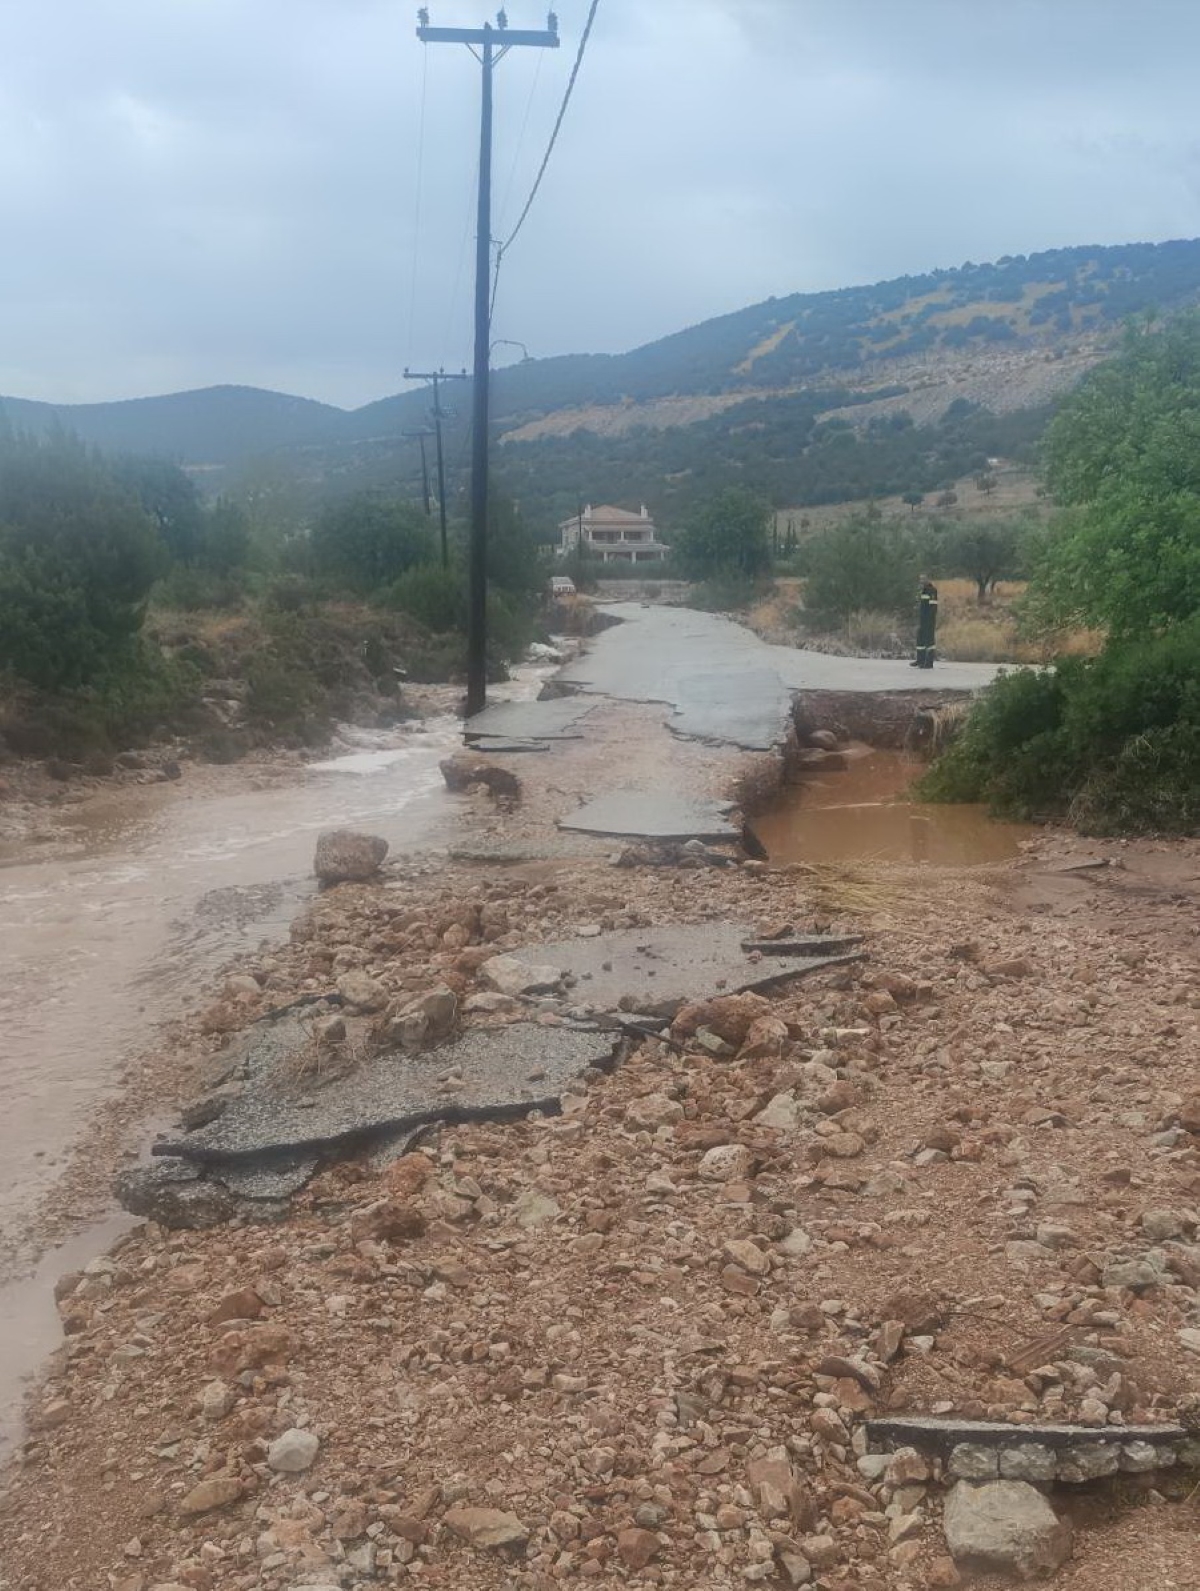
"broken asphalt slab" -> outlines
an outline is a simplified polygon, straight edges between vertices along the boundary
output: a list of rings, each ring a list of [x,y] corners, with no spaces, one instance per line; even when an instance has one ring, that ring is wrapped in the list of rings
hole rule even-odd
[[[615,1052],[611,1034],[530,1023],[471,1030],[459,1039],[417,1056],[393,1051],[355,1063],[347,1073],[324,1081],[307,1075],[303,1065],[315,1047],[308,1027],[294,1015],[250,1034],[243,1058],[245,1088],[218,1119],[181,1138],[156,1142],[152,1153],[216,1166],[247,1157],[304,1157],[384,1134],[433,1123],[520,1116],[534,1109],[554,1110],[575,1077],[586,1068],[610,1063]]]
[[[667,790],[611,790],[557,821],[560,829],[597,835],[652,840],[688,840],[740,842],[742,835],[741,825],[731,821],[728,814],[735,809],[731,804],[687,799]]]
[[[596,703],[577,694],[547,700],[516,703],[501,703],[485,708],[466,722],[463,731],[465,740],[470,744],[482,739],[492,742],[504,741],[527,744],[532,742],[582,738],[583,731],[579,722],[596,708]]]
[[[517,953],[520,959],[558,968],[564,975],[576,1009],[585,1004],[598,1012],[617,1010],[671,1017],[683,1004],[720,994],[767,988],[797,976],[860,958],[861,952],[846,952],[844,939],[829,942],[828,952],[818,949],[819,938],[808,939],[805,954],[793,956],[744,951],[742,942],[753,938],[753,929],[741,923],[711,923],[636,929],[539,945]]]

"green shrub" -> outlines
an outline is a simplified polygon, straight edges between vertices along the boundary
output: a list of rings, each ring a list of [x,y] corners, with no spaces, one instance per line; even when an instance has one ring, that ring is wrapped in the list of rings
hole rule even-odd
[[[1112,642],[1094,659],[1066,658],[1048,672],[1025,670],[1000,676],[974,709],[961,736],[920,782],[923,795],[934,801],[987,801],[997,813],[1024,818],[1069,817],[1088,833],[1194,832],[1200,824],[1200,621],[1200,616],[1147,640]]]
[[[467,617],[467,597],[465,571],[457,563],[445,568],[437,563],[423,563],[409,570],[392,583],[385,596],[387,606],[401,612],[435,634],[443,634],[455,630],[465,632]]]

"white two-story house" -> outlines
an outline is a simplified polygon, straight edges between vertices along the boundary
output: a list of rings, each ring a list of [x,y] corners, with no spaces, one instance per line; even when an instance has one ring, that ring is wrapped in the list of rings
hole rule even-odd
[[[670,547],[658,540],[654,523],[645,506],[637,513],[606,505],[595,507],[589,504],[578,513],[559,525],[560,543],[557,551],[562,557],[580,547],[601,562],[635,565],[661,561],[669,555]]]

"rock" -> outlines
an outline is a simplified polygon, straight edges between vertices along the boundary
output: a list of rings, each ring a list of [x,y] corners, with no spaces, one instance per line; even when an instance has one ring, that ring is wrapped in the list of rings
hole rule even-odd
[[[706,1151],[699,1162],[698,1176],[706,1181],[726,1182],[744,1179],[752,1174],[755,1162],[751,1151],[743,1145],[734,1143],[714,1146]]]
[[[1120,1450],[1117,1444],[1097,1443],[1091,1445],[1074,1447],[1061,1457],[1057,1466],[1057,1478],[1061,1481],[1072,1484],[1080,1484],[1110,1476],[1118,1472],[1120,1460]]]
[[[354,1210],[349,1223],[351,1239],[356,1243],[369,1239],[396,1245],[419,1238],[425,1234],[427,1223],[424,1215],[416,1208],[400,1199],[388,1199]]]
[[[810,1530],[816,1525],[817,1511],[814,1500],[801,1481],[783,1448],[774,1448],[764,1457],[746,1461],[747,1484],[756,1497],[762,1512],[767,1519],[787,1518],[796,1530]]]
[[[958,1479],[981,1480],[993,1479],[999,1476],[999,1456],[995,1448],[973,1443],[960,1443],[953,1448],[948,1461],[948,1473]]]
[[[345,1020],[341,1015],[333,1014],[318,1020],[314,1025],[314,1033],[319,1043],[327,1045],[341,1043],[346,1039],[347,1033]]]
[[[1200,1136],[1200,1092],[1193,1094],[1184,1100],[1177,1113],[1179,1122],[1185,1131]]]
[[[212,1326],[235,1320],[255,1320],[263,1313],[264,1305],[258,1293],[251,1287],[246,1287],[227,1294],[207,1317],[207,1324]]]
[[[512,997],[554,992],[559,989],[563,976],[562,969],[546,965],[527,964],[512,955],[492,956],[479,967],[479,974],[482,980],[498,993]]]
[[[457,994],[446,985],[439,985],[418,999],[407,1004],[388,1021],[387,1032],[388,1040],[410,1050],[418,1050],[449,1035],[458,1022],[459,1002]]]
[[[268,1448],[267,1461],[271,1468],[279,1473],[298,1474],[308,1470],[316,1459],[320,1447],[319,1438],[312,1432],[295,1428],[291,1428],[273,1441]]]
[[[560,1214],[560,1207],[554,1199],[536,1189],[530,1188],[521,1193],[514,1201],[511,1208],[513,1218],[518,1225],[527,1229],[533,1229],[551,1223]]]
[[[1182,1346],[1190,1352],[1200,1354],[1200,1328],[1181,1328],[1178,1333],[1178,1338]]]
[[[790,1133],[797,1129],[801,1121],[801,1109],[792,1090],[775,1095],[761,1111],[753,1118],[755,1125]]]
[[[779,1241],[778,1246],[779,1251],[791,1258],[800,1258],[805,1256],[812,1250],[813,1240],[810,1234],[802,1228],[794,1227]]]
[[[463,793],[475,786],[482,786],[493,799],[514,803],[520,801],[522,789],[520,780],[512,771],[489,761],[477,753],[462,750],[438,764],[447,788],[453,793]]]
[[[1056,1478],[1057,1458],[1054,1449],[1040,1443],[1024,1443],[1008,1448],[1002,1449],[999,1456],[1000,1478],[1030,1482],[1047,1482]]]
[[[838,737],[833,731],[825,729],[817,729],[810,732],[807,736],[807,744],[817,749],[825,751],[833,751],[838,749],[839,743]]]
[[[1123,1445],[1120,1455],[1119,1466],[1121,1471],[1134,1474],[1148,1473],[1166,1465],[1169,1457],[1173,1460],[1173,1454],[1151,1443],[1143,1441],[1133,1441]]]
[[[193,1516],[213,1511],[237,1501],[242,1497],[244,1489],[241,1482],[235,1477],[228,1475],[213,1475],[202,1480],[184,1495],[179,1504],[180,1513],[186,1516]]]
[[[118,1174],[114,1181],[115,1196],[123,1208],[140,1217],[151,1219],[170,1230],[207,1229],[228,1221],[236,1211],[236,1201],[223,1187],[201,1180],[193,1168],[177,1163],[166,1165],[160,1163],[149,1167],[129,1169]]]
[[[978,1570],[1014,1573],[1025,1580],[1055,1571],[1071,1555],[1072,1535],[1069,1525],[1059,1520],[1042,1494],[1026,1482],[1001,1480],[977,1485],[967,1481],[958,1481],[945,1500],[944,1525],[947,1542],[956,1564]]]
[[[760,1277],[768,1275],[770,1270],[770,1259],[767,1253],[750,1240],[728,1240],[723,1244],[722,1251],[726,1258],[752,1275]]]
[[[388,842],[380,837],[361,834],[348,830],[323,831],[318,837],[314,857],[314,871],[318,879],[325,884],[353,881],[359,882],[369,880],[377,874],[388,853]]]
[[[1181,1236],[1184,1231],[1184,1224],[1177,1213],[1169,1210],[1158,1209],[1145,1212],[1141,1219],[1142,1228],[1147,1238],[1154,1243],[1163,1242]]]
[[[1027,958],[1020,957],[1000,961],[987,965],[984,970],[990,978],[1007,979],[1018,979],[1031,976],[1034,970],[1032,965]]]
[[[672,1035],[678,1040],[692,1037],[702,1028],[706,1028],[727,1044],[737,1047],[744,1043],[754,1021],[773,1014],[769,1001],[755,993],[743,993],[685,1005],[677,1014],[672,1025]]]
[[[471,1507],[456,1507],[448,1510],[444,1516],[445,1525],[469,1545],[479,1550],[491,1550],[525,1545],[530,1533],[515,1514],[491,1508]]]
[[[638,1527],[631,1527],[620,1531],[617,1536],[617,1552],[625,1566],[634,1571],[642,1570],[657,1556],[661,1545],[656,1535],[650,1530]]]
[[[337,982],[338,992],[347,1005],[357,1010],[368,1012],[380,1011],[387,1004],[388,994],[383,985],[360,969],[353,968],[342,973]]]
[[[631,1130],[653,1132],[662,1126],[674,1124],[682,1119],[684,1114],[683,1106],[678,1102],[659,1092],[634,1099],[625,1110],[625,1123]]]
[[[200,1396],[201,1409],[204,1419],[212,1421],[220,1420],[228,1414],[234,1405],[235,1395],[233,1391],[223,1380],[217,1379],[206,1384]]]
[[[1168,1279],[1166,1274],[1147,1259],[1114,1261],[1105,1267],[1102,1278],[1102,1286],[1140,1291],[1163,1285]]]

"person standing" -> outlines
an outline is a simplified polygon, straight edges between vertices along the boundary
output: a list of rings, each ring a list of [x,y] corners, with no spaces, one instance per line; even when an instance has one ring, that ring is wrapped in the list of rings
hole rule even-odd
[[[920,584],[916,646],[912,666],[925,669],[932,669],[935,658],[935,643],[938,607],[938,590],[928,576],[922,575]]]

